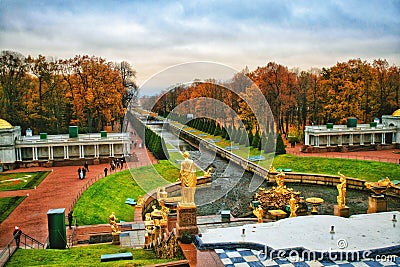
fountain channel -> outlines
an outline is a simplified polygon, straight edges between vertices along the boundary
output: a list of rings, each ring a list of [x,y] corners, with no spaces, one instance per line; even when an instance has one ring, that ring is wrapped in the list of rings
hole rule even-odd
[[[253,173],[248,172],[238,165],[220,157],[216,153],[202,148],[201,144],[199,149],[195,148],[160,126],[151,124],[150,128],[161,135],[164,139],[166,143],[176,147],[173,149],[168,149],[169,153],[188,151],[198,168],[205,171],[210,167],[212,168],[212,183],[206,185],[198,186],[196,190],[195,199],[197,206],[197,211],[198,215],[204,215],[219,214],[221,210],[230,210],[232,215],[236,217],[243,217],[252,214],[248,206],[256,190],[248,189],[253,177]],[[264,178],[258,177],[258,183],[260,186]]]

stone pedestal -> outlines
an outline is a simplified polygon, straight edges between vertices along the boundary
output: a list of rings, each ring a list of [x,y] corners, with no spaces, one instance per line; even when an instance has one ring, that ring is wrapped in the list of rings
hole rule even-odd
[[[194,235],[198,234],[197,219],[197,215],[196,213],[197,209],[195,204],[187,204],[183,205],[180,203],[178,203],[177,212],[177,220],[176,225],[177,237],[181,236],[181,234],[186,233]]]
[[[120,232],[113,232],[112,235],[112,244],[117,245],[121,244],[120,243]]]
[[[372,195],[369,197],[368,208],[367,213],[373,213],[382,212],[386,212],[387,210],[387,200],[385,196],[383,195]]]
[[[168,227],[167,225],[168,232],[172,232],[173,229],[176,228],[177,218],[177,214],[168,214]]]
[[[349,218],[350,215],[349,208],[348,206],[340,207],[338,205],[334,205],[334,215],[337,216],[348,218]]]

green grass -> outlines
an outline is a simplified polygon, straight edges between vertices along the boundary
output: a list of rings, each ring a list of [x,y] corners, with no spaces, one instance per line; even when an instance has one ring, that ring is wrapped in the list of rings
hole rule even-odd
[[[289,168],[296,172],[323,174],[338,175],[339,171],[346,176],[371,181],[377,181],[388,176],[392,180],[397,179],[400,175],[400,165],[391,163],[371,161],[348,159],[327,158],[311,157],[301,157],[287,154],[274,157],[273,167],[278,168]]]
[[[108,216],[114,211],[119,220],[128,221],[133,221],[133,207],[124,203],[127,198],[132,198],[136,200],[139,195],[144,195],[145,192],[134,182],[128,169],[125,171],[114,173],[100,180],[90,187],[84,192],[74,208],[73,214],[77,221],[78,225],[87,225],[108,223]]]
[[[2,223],[15,208],[26,198],[17,196],[16,197],[12,197],[0,198],[0,223]]]
[[[37,250],[23,249],[18,249],[7,264],[6,267],[23,266],[142,266],[167,262],[174,260],[157,259],[153,251],[140,249],[125,248],[118,246],[101,244],[103,245],[95,245],[76,247],[69,249],[60,250],[56,249]],[[100,262],[101,254],[123,253],[125,252],[132,252],[133,256],[133,260],[124,260],[109,262]]]
[[[7,191],[27,189],[32,189],[36,186],[38,186],[41,182],[50,172],[51,171],[41,171],[37,172],[29,172],[11,173],[1,174],[0,177],[0,191]]]
[[[154,189],[175,182],[179,174],[179,169],[175,168],[168,160],[161,160],[158,164],[141,167],[112,174],[102,179],[94,184],[86,190],[78,201],[74,208],[73,214],[77,220],[78,225],[88,225],[108,223],[108,217],[113,211],[119,220],[128,221],[133,221],[133,207],[124,203],[127,197],[137,200],[139,195],[144,195]]]

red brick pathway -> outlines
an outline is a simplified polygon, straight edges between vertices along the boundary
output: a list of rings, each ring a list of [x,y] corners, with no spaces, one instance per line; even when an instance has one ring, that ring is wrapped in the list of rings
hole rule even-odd
[[[346,152],[334,152],[312,153],[306,153],[300,152],[301,145],[299,144],[294,147],[296,148],[291,148],[289,143],[287,145],[286,150],[288,154],[292,154],[298,156],[319,157],[340,158],[351,159],[368,160],[384,162],[400,163],[400,149],[383,150],[377,151],[368,151]]]
[[[43,243],[45,242],[48,235],[47,222],[47,213],[49,209],[60,208],[65,208],[66,215],[81,189],[92,179],[98,176],[104,177],[104,168],[110,164],[100,164],[98,165],[90,165],[85,180],[78,179],[77,170],[79,166],[73,166],[46,168],[37,167],[20,169],[8,172],[24,172],[31,171],[48,170],[52,171],[41,183],[36,189],[11,191],[0,192],[0,198],[16,196],[25,196],[29,194],[23,201],[0,225],[0,250],[5,247],[12,237],[12,233],[15,226],[19,226],[24,233],[34,238]],[[156,162],[155,158],[145,149],[138,148],[133,150],[137,155],[140,162],[131,162],[127,165],[132,168],[147,165]]]

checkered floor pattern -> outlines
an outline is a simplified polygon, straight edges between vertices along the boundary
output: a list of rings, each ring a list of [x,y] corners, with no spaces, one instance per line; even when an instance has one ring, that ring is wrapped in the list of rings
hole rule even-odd
[[[393,266],[400,266],[400,257],[391,257],[385,261],[377,261],[370,259],[366,259],[357,262],[339,261],[323,260],[319,261],[309,260],[302,260],[287,258],[279,258],[260,260],[260,251],[258,251],[247,249],[214,249],[223,263],[227,267],[261,267],[265,266],[274,267],[317,267],[321,266],[340,267],[370,267]]]

